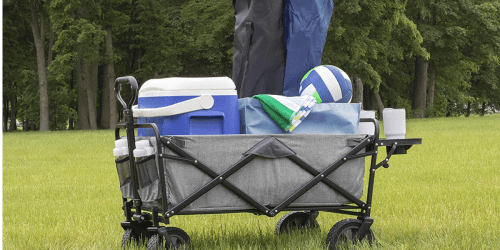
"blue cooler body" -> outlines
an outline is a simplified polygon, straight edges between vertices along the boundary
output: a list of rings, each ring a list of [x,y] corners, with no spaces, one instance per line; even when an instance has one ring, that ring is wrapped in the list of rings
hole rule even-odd
[[[139,91],[138,105],[134,109],[134,116],[138,118],[138,123],[155,123],[159,129],[160,135],[199,135],[222,134],[240,134],[240,126],[237,95],[233,81],[229,78],[225,77],[215,77],[213,78],[176,78],[154,79],[148,81],[144,83]],[[138,129],[138,136],[154,136],[153,129]]]

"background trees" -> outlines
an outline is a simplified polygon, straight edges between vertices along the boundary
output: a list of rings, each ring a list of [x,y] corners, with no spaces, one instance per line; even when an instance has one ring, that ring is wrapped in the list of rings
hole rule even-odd
[[[231,2],[226,0],[185,0],[181,1],[161,0],[39,0],[21,1],[5,0],[3,6],[3,131],[15,130],[16,119],[22,122],[25,129],[49,130],[114,128],[121,117],[113,89],[116,76],[134,75],[141,83],[151,78],[177,76],[231,76],[234,29],[234,14]],[[323,64],[334,64],[345,70],[352,78],[355,92],[354,100],[363,103],[364,109],[381,109],[385,107],[406,108],[409,115],[416,118],[438,116],[465,115],[476,112],[483,114],[500,106],[500,3],[496,0],[417,0],[410,2],[406,0],[387,1],[379,0],[336,0],[323,57]]]

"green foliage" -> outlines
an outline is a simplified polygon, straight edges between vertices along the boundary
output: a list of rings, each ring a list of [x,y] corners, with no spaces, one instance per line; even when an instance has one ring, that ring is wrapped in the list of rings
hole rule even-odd
[[[230,76],[232,71],[232,55],[234,31],[234,23],[235,21],[233,7],[230,1],[220,0],[213,1],[205,0],[199,1],[189,1],[184,5],[180,14],[183,21],[183,29],[186,33],[188,38],[185,42],[186,51],[184,57],[186,65],[184,73],[195,76]]]
[[[39,93],[38,88],[37,73],[35,69],[31,70],[23,70],[21,73],[22,78],[20,86],[18,86],[18,104],[17,102],[19,120],[28,121],[34,122],[35,124],[39,124],[40,115],[39,106]]]
[[[39,19],[45,23],[45,50],[53,49],[54,57],[48,68],[50,72],[49,76],[51,129],[64,129],[67,120],[76,116],[76,100],[75,67],[78,60],[83,59],[90,64],[103,65],[112,59],[116,76],[133,75],[141,82],[154,77],[195,76],[231,76],[235,17],[232,2],[225,0],[187,0],[181,1],[159,0],[112,0],[108,1],[92,0],[48,0],[18,1],[6,0],[3,6],[3,84],[4,96],[17,95],[16,107],[21,118],[39,120],[36,97],[37,93],[36,55],[30,23],[31,4],[35,4],[40,11]],[[336,0],[322,59],[322,64],[332,64],[340,67],[350,75],[360,77],[365,87],[377,91],[386,107],[411,108],[416,56],[421,56],[434,66],[436,79],[433,107],[427,107],[426,116],[461,115],[464,105],[470,102],[500,106],[500,2],[496,0],[416,0],[412,1],[402,0],[391,1],[379,0]],[[105,56],[104,35],[110,27],[113,35],[113,59]],[[49,48],[50,26],[54,34],[54,47]],[[99,86],[103,86],[103,71],[101,66],[99,73]],[[95,50],[95,45],[99,45],[99,50]]]
[[[94,45],[102,43],[106,33],[98,22],[101,14],[101,8],[99,3],[91,1],[82,2],[78,1],[52,1],[50,7],[50,19],[53,23],[53,28],[57,36],[53,49],[57,54],[53,62],[49,66],[49,70],[55,75],[55,79],[60,82],[68,82],[71,76],[71,72],[74,68],[74,63],[81,58],[86,59],[91,63],[102,61],[98,51],[94,50]]]
[[[422,39],[415,25],[404,15],[405,1],[399,1],[389,2],[385,1],[336,1],[333,15],[323,55],[323,64],[333,64],[339,66],[351,75],[358,75],[363,79],[363,83],[377,90],[382,82],[382,75],[391,73],[392,64],[400,63],[404,59],[413,55],[426,55],[425,51],[420,46]]]
[[[471,87],[468,93],[480,102],[495,103],[500,103],[500,12],[500,2],[496,1],[478,1],[477,5],[470,6],[471,10],[469,16],[472,20],[469,24],[469,41],[467,53],[477,65],[477,70],[472,73],[471,81]]]
[[[49,93],[50,103],[50,118],[50,130],[66,130],[67,128],[68,119],[77,119],[77,112],[72,107],[72,103],[76,98],[77,95],[75,89],[70,89],[68,85],[63,82],[59,82],[51,78],[49,80],[51,84],[49,85],[50,89]]]
[[[135,33],[135,40],[137,45],[133,44],[131,48],[140,50],[142,55],[138,60],[139,67],[136,73],[139,78],[146,79],[152,78],[156,73],[159,77],[176,76],[183,69],[179,60],[180,55],[184,49],[179,45],[183,44],[184,35],[180,29],[174,24],[177,18],[178,12],[177,6],[169,6],[169,1],[145,0],[138,0],[136,8],[138,12],[137,17],[137,23],[131,24],[132,31]]]
[[[36,52],[34,46],[31,28],[25,16],[18,14],[26,6],[9,1],[5,1],[3,8],[3,70],[2,80],[3,96],[3,100],[8,100],[13,97],[16,97],[15,104],[15,109],[17,109],[17,117],[19,121],[28,120],[38,125],[39,119],[39,96],[37,76]]]

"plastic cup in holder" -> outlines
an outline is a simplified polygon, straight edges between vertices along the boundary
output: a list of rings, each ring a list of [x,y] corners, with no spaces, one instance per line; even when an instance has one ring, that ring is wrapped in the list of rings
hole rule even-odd
[[[374,135],[375,127],[375,125],[371,122],[360,122],[358,128],[358,134],[363,134]],[[375,111],[373,110],[361,110],[360,114],[360,118],[371,118],[375,119]]]
[[[386,139],[404,139],[406,132],[406,114],[405,109],[396,109],[388,108],[383,110],[383,114],[384,130]]]

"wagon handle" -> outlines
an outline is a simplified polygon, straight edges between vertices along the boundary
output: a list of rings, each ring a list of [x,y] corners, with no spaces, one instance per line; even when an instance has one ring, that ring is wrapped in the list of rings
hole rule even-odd
[[[126,110],[130,107],[131,108],[137,98],[137,94],[138,86],[136,79],[132,76],[122,76],[124,77],[120,77],[115,80],[115,88],[114,88],[118,99],[122,105],[124,109],[125,110]],[[121,83],[129,83],[133,91],[133,96],[128,105],[127,107],[127,104],[122,98],[120,93],[121,89]]]
[[[129,168],[131,172],[132,179],[133,193],[133,202],[136,209],[136,214],[141,214],[141,208],[140,210],[141,202],[140,197],[137,190],[138,190],[139,184],[137,174],[135,170],[136,169],[135,164],[133,151],[135,148],[135,141],[134,122],[132,106],[137,98],[137,93],[138,85],[136,79],[132,76],[123,76],[125,77],[120,77],[115,80],[115,91],[118,99],[122,105],[124,109],[125,127],[127,136],[127,140],[129,153]],[[133,95],[130,101],[128,106],[121,96],[120,92],[122,83],[128,83],[133,91]],[[118,137],[119,134],[118,127],[115,132],[115,137]],[[127,216],[127,220],[131,220],[132,218]]]

